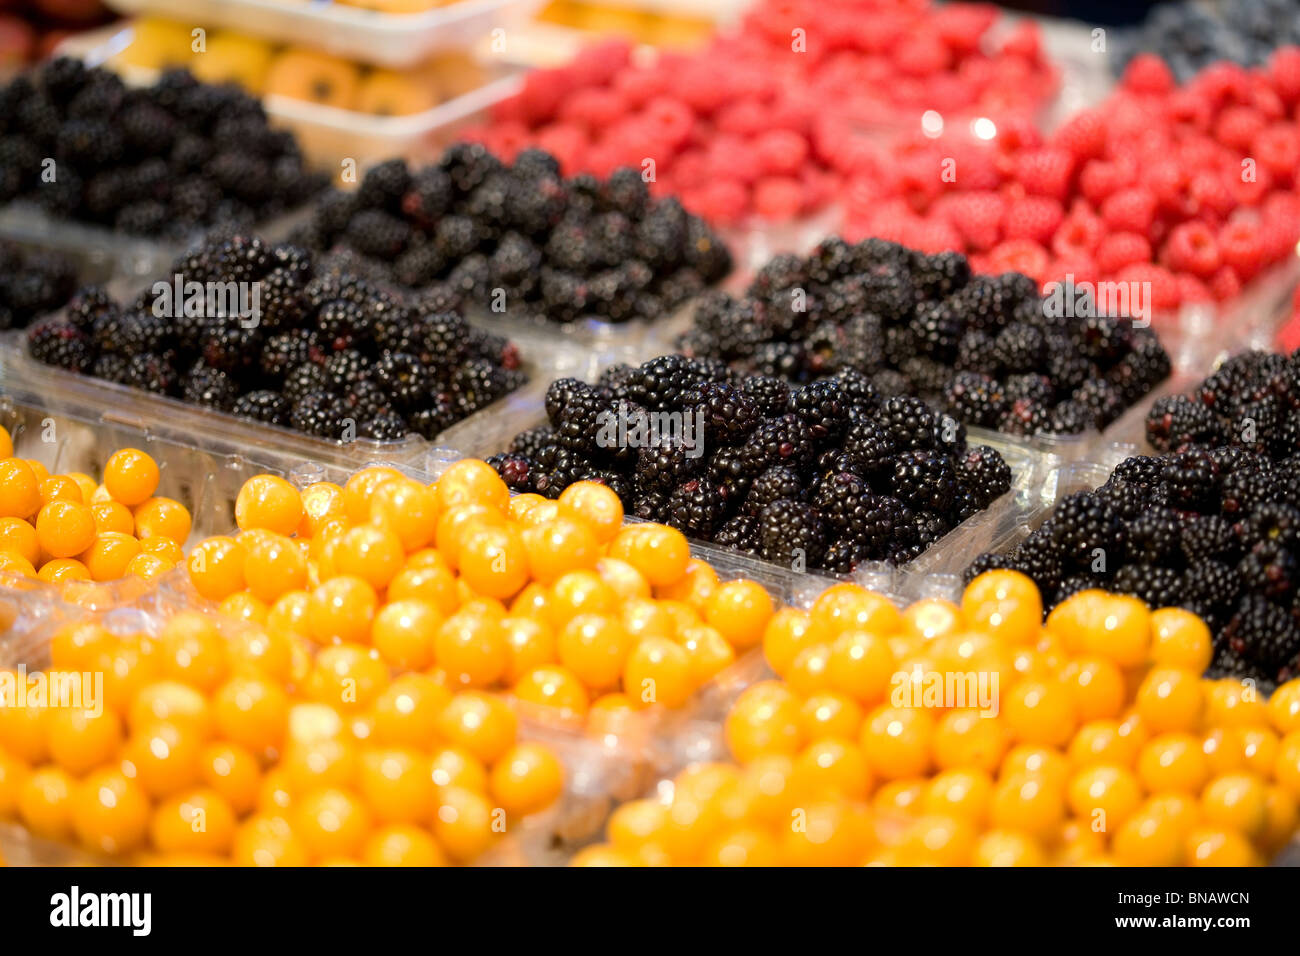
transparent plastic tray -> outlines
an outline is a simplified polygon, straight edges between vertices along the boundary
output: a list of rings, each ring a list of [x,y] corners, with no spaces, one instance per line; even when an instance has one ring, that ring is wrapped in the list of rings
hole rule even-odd
[[[436,52],[469,47],[489,36],[495,28],[507,28],[526,19],[541,6],[544,0],[462,0],[416,13],[388,13],[322,0],[184,0],[106,0],[107,6],[124,15],[151,14],[171,18],[183,18],[243,32],[294,45],[314,47],[347,58],[395,68],[412,66]]]
[[[463,127],[481,119],[489,107],[519,91],[523,76],[517,68],[498,62],[483,67],[489,78],[485,84],[418,114],[403,116],[380,116],[274,95],[265,96],[262,103],[273,124],[293,131],[305,157],[315,165],[336,172],[342,159],[351,159],[361,168],[399,155],[414,158],[432,156]],[[134,35],[130,24],[119,24],[71,37],[59,46],[59,54],[77,57],[95,65],[107,63],[131,45]],[[131,85],[150,85],[159,78],[156,70],[112,61],[111,67]],[[305,13],[319,4],[285,5],[283,9]],[[269,8],[282,6],[274,0],[257,0]],[[217,6],[224,6],[223,0],[210,0]],[[471,6],[478,0],[470,0],[462,5]],[[239,6],[248,0],[237,0]]]
[[[1055,457],[997,434],[974,431],[970,437],[971,444],[987,444],[1004,456],[1013,473],[1012,489],[983,511],[969,518],[906,567],[895,572],[900,582],[913,573],[936,574],[959,574],[974,557],[1005,536],[1026,508],[1034,505],[1040,481],[1056,463]],[[492,416],[451,426],[438,440],[469,457],[486,458],[505,451],[516,434],[546,424],[545,398],[546,384],[520,391],[515,400],[500,408]],[[836,580],[833,576],[795,572],[773,564],[703,542],[692,542],[693,552],[712,563],[722,561],[740,574],[758,581],[789,601],[788,595],[807,589],[797,583],[807,577],[820,589]],[[879,568],[869,573],[879,580]],[[598,360],[599,370],[606,366]]]
[[[535,865],[561,861],[566,848],[592,839],[616,802],[632,798],[644,786],[645,772],[641,757],[541,718],[526,710],[520,713],[520,739],[546,743],[565,765],[565,789],[555,804],[516,823],[481,863],[507,859]],[[158,588],[133,595],[119,588],[119,598],[92,609],[49,601],[20,603],[18,619],[0,640],[0,666],[38,668],[49,666],[49,640],[56,630],[70,621],[93,619],[116,633],[156,633],[170,616],[185,608],[202,607],[213,613],[214,607],[196,596],[180,572],[173,572],[159,582]],[[0,823],[0,857],[11,863],[34,865],[116,864],[76,848],[33,837],[20,825]],[[249,625],[227,618],[221,626],[227,638]]]
[[[121,276],[144,277],[162,272],[184,248],[184,242],[120,235],[103,226],[50,217],[43,209],[31,202],[19,201],[0,207],[0,237],[28,248],[46,249],[66,253],[77,263],[79,282],[103,284]]]

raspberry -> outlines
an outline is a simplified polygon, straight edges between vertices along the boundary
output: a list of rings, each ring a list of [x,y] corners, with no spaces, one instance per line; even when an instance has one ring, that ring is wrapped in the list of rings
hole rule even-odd
[[[806,138],[797,133],[786,130],[776,129],[762,133],[754,139],[752,147],[764,172],[773,175],[790,175],[798,172],[807,159],[809,148]]]
[[[1075,161],[1096,159],[1104,154],[1107,140],[1107,126],[1099,110],[1082,110],[1075,114],[1058,128],[1052,136],[1053,142],[1062,149],[1068,151]]]
[[[972,249],[983,251],[993,248],[1001,237],[1001,222],[1006,208],[1001,196],[995,192],[976,191],[944,197],[937,206],[947,216],[950,223]]]
[[[1069,194],[1074,166],[1074,159],[1070,152],[1062,149],[1044,148],[1022,152],[1015,158],[1014,176],[1030,195],[1044,196],[1063,202]]]
[[[1229,222],[1219,230],[1217,241],[1221,258],[1224,264],[1231,267],[1243,280],[1248,280],[1256,274],[1263,265],[1264,249],[1256,225],[1243,221]]]
[[[1169,68],[1160,57],[1152,53],[1142,53],[1132,59],[1124,72],[1121,81],[1122,87],[1135,92],[1153,94],[1164,94],[1170,92],[1174,85],[1174,77]]]
[[[1248,107],[1232,106],[1224,110],[1217,119],[1214,131],[1215,138],[1220,142],[1237,150],[1244,151],[1250,149],[1256,137],[1266,127],[1266,119],[1256,110]]]
[[[893,50],[893,61],[899,71],[908,76],[923,77],[940,73],[948,69],[951,59],[950,51],[937,36],[925,33],[908,33]]]
[[[1177,225],[1171,231],[1162,251],[1162,260],[1171,268],[1177,271],[1185,271],[1204,278],[1213,275],[1221,264],[1219,249],[1214,233],[1204,222],[1191,221]]]
[[[1099,204],[1107,197],[1124,187],[1132,184],[1134,180],[1132,168],[1120,162],[1093,159],[1084,164],[1079,174],[1079,190],[1093,204]]]
[[[1008,239],[1031,239],[1041,244],[1049,243],[1053,234],[1061,223],[1064,213],[1060,203],[1054,199],[1038,196],[1027,196],[1009,203],[1002,221],[1003,236]]]
[[[1215,299],[1220,302],[1232,301],[1241,291],[1241,282],[1233,268],[1229,266],[1223,266],[1210,278],[1209,285],[1210,290]]]
[[[997,273],[1013,272],[1029,276],[1040,283],[1046,277],[1050,260],[1047,251],[1038,243],[1030,239],[1008,239],[992,249],[989,254],[989,262],[990,270]]]
[[[1274,51],[1268,65],[1268,76],[1273,89],[1286,104],[1293,105],[1300,100],[1300,47],[1292,46],[1284,46]]]
[[[1109,275],[1132,263],[1146,263],[1152,260],[1152,252],[1151,245],[1144,235],[1134,232],[1119,231],[1111,233],[1101,240],[1096,249],[1095,254],[1098,267],[1104,273]]]
[[[1149,234],[1156,213],[1156,201],[1154,195],[1147,189],[1139,186],[1120,189],[1113,193],[1101,204],[1101,218],[1112,231],[1128,231]]]
[[[753,202],[755,211],[765,218],[776,220],[787,220],[796,217],[804,207],[804,188],[798,181],[785,177],[765,177],[755,184],[753,192]]]
[[[714,123],[720,131],[747,137],[755,136],[769,129],[766,112],[758,100],[750,98],[723,107],[714,117]]]
[[[640,118],[645,127],[643,142],[661,143],[674,151],[685,143],[690,137],[694,122],[694,116],[690,108],[679,100],[663,97],[658,97],[647,104]]]
[[[689,201],[684,203],[690,210],[717,225],[732,225],[738,223],[743,217],[748,207],[749,197],[745,186],[733,179],[716,179],[690,194]]]
[[[1059,257],[1069,257],[1092,254],[1102,238],[1104,230],[1101,219],[1084,210],[1069,214],[1051,240],[1052,251]]]
[[[1193,209],[1200,210],[1207,209],[1222,218],[1226,218],[1236,205],[1236,199],[1226,183],[1224,174],[1211,170],[1203,170],[1193,174],[1189,182],[1188,189],[1189,196]],[[1239,171],[1227,173],[1238,183],[1242,182]]]
[[[930,27],[946,46],[958,55],[974,53],[979,49],[981,38],[997,19],[997,12],[992,6],[972,4],[954,4],[936,7]]]
[[[1176,309],[1180,301],[1177,281],[1171,271],[1152,263],[1135,263],[1121,269],[1115,277],[1118,281],[1150,283],[1151,292],[1149,306],[1153,312],[1159,313]]]
[[[1292,124],[1277,123],[1260,130],[1255,136],[1250,146],[1250,154],[1256,158],[1259,163],[1282,182],[1292,182],[1296,168],[1300,165],[1300,134]]]
[[[1175,277],[1179,301],[1186,303],[1208,303],[1213,301],[1213,297],[1207,285],[1200,278],[1183,273]]]

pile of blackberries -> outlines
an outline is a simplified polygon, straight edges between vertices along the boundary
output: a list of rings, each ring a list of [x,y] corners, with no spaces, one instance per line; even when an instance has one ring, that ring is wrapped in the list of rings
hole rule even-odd
[[[195,405],[329,439],[399,439],[414,431],[428,439],[524,383],[517,349],[504,339],[469,326],[444,288],[409,298],[342,271],[314,263],[312,253],[290,244],[271,245],[254,236],[238,235],[213,239],[174,265],[170,273],[197,290],[220,287],[248,290],[243,300],[172,293],[154,285],[130,305],[118,305],[100,288],[88,287],[76,295],[63,314],[30,326],[26,340],[31,356],[47,364],[181,399]]]
[[[1157,451],[1173,451],[1229,445],[1283,459],[1300,452],[1300,352],[1285,355],[1261,351],[1251,351],[1231,357],[1189,394],[1160,398],[1153,404],[1145,422],[1147,439]]]
[[[128,89],[114,73],[62,57],[0,88],[0,203],[22,198],[36,201],[54,216],[107,225],[124,234],[189,238],[207,226],[229,223],[247,226],[298,206],[326,185],[326,177],[308,172],[292,134],[269,126],[260,101],[233,85],[203,85],[185,70],[168,71],[152,87]]]
[[[1300,4],[1293,0],[1236,0],[1216,6],[1202,4],[1197,0],[1181,0],[1181,2],[1155,5],[1141,26],[1118,32],[1111,62],[1116,75],[1120,75],[1133,57],[1142,52],[1152,52],[1164,59],[1179,82],[1185,82],[1202,69],[1218,61],[1227,60],[1247,66],[1261,66],[1278,46],[1300,43]]]
[[[24,249],[14,243],[0,242],[0,330],[26,327],[34,319],[63,306],[75,291],[77,282],[77,265],[70,257],[54,251]]]
[[[724,244],[702,219],[687,213],[675,198],[652,199],[639,171],[619,168],[605,182],[586,174],[564,179],[555,158],[540,150],[527,148],[508,167],[478,144],[459,144],[448,149],[437,164],[411,171],[403,160],[390,160],[372,168],[356,191],[328,193],[297,238],[313,249],[345,248],[369,261],[395,283],[418,290],[436,282],[448,283],[477,308],[528,318],[540,317],[562,322],[591,318],[611,322],[658,318],[729,273],[732,261]]]
[[[513,490],[557,497],[566,486],[583,479],[604,482],[617,492],[631,515],[672,525],[691,537],[744,551],[797,570],[822,569],[844,575],[870,560],[906,563],[1010,489],[1012,472],[999,453],[985,446],[968,446],[963,425],[911,397],[881,397],[866,375],[851,369],[798,387],[771,376],[738,375],[720,361],[665,355],[637,367],[618,365],[605,371],[594,386],[570,378],[552,382],[545,397],[549,424],[517,435],[507,452],[489,459]]]
[[[1076,434],[1108,425],[1170,373],[1169,357],[1153,333],[1126,317],[1068,316],[1042,298],[1034,281],[1021,274],[973,275],[965,257],[953,251],[929,255],[874,237],[854,245],[830,237],[805,258],[781,254],[762,267],[742,299],[712,291],[697,304],[693,327],[678,343],[687,355],[722,359],[740,371],[804,382],[848,368],[868,377],[881,395],[911,395],[931,402],[965,423],[1016,435]]]
[[[1153,608],[1182,606],[1202,617],[1215,634],[1212,674],[1254,678],[1267,689],[1300,673],[1300,454],[1277,461],[1262,453],[1236,446],[1185,451],[1160,457],[1132,457],[1121,463],[1099,490],[1070,494],[1032,535],[1010,554],[981,556],[968,571],[969,578],[990,568],[1011,568],[1027,574],[1040,586],[1047,609],[1081,590],[1094,587],[1135,595]]]

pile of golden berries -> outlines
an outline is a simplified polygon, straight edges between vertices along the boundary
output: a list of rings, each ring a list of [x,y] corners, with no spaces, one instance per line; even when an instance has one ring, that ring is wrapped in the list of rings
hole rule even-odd
[[[130,575],[153,579],[181,563],[184,545],[191,531],[191,515],[183,504],[171,498],[155,496],[161,472],[157,464],[147,453],[129,448],[116,451],[105,464],[100,484],[85,473],[51,475],[39,461],[16,458],[8,432],[0,426],[0,569],[57,584],[80,580],[111,581]]]
[[[774,609],[769,593],[751,580],[720,582],[710,566],[692,558],[684,535],[657,523],[624,526],[621,502],[606,485],[584,482],[568,487],[557,501],[530,494],[512,497],[494,469],[479,460],[458,461],[430,487],[380,465],[358,472],[343,486],[322,481],[299,491],[282,479],[264,474],[247,481],[236,500],[237,535],[207,538],[187,558],[190,579],[200,595],[219,603],[223,611],[298,645],[330,646],[386,667],[430,673],[450,688],[509,691],[517,700],[605,729],[625,723],[629,713],[655,706],[675,708],[735,659],[737,651],[758,645]]]
[[[564,789],[564,767],[552,748],[518,740],[516,715],[499,696],[473,691],[456,692],[425,673],[393,675],[379,660],[343,646],[321,648],[309,659],[297,656],[287,640],[214,614],[184,609],[146,630],[120,635],[87,617],[62,627],[51,637],[49,669],[34,675],[0,671],[0,692],[10,695],[0,707],[0,818],[17,821],[38,838],[76,844],[94,853],[152,864],[303,865],[307,864],[436,865],[475,860],[522,819],[552,804]]]
[[[725,722],[725,740],[735,762],[692,765],[660,787],[658,796],[623,804],[609,820],[607,842],[582,851],[574,862],[586,865],[705,864],[736,865],[1248,865],[1263,862],[1295,833],[1300,795],[1300,679],[1283,685],[1266,699],[1247,683],[1201,678],[1211,658],[1211,633],[1197,617],[1179,609],[1148,610],[1140,600],[1085,590],[1054,609],[1044,624],[1040,597],[1032,581],[1012,571],[992,571],[971,582],[959,606],[943,600],[923,600],[900,612],[884,599],[851,585],[831,587],[808,611],[781,609],[770,621],[762,640],[767,660],[780,679],[754,684],[737,699]]]

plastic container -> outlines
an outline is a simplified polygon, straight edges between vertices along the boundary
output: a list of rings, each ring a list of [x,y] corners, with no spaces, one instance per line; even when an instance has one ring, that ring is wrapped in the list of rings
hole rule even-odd
[[[79,282],[103,284],[122,276],[144,277],[162,272],[184,248],[184,242],[125,236],[103,226],[50,217],[45,211],[34,203],[19,201],[0,208],[0,237],[29,248],[52,250],[68,254],[77,264]]]
[[[181,5],[172,0],[106,0],[108,7],[125,15],[151,14],[171,18],[183,14],[185,18],[286,43],[314,47],[342,57],[393,68],[410,67],[437,52],[468,47],[490,36],[493,30],[521,22],[542,6],[542,0],[463,0],[416,13],[388,13],[322,0],[291,2],[287,0],[191,0]]]

